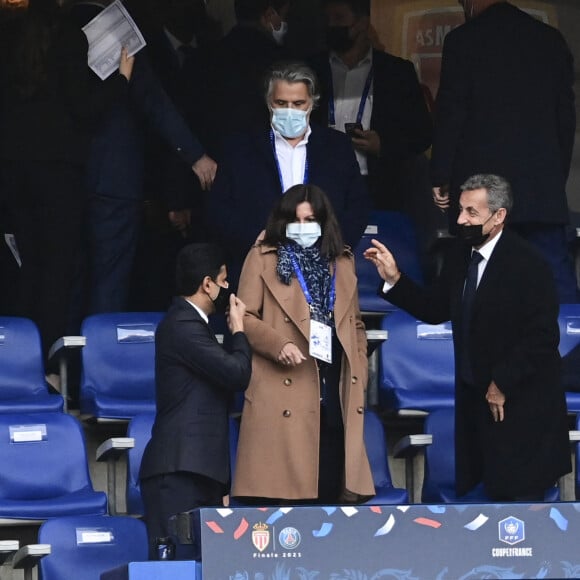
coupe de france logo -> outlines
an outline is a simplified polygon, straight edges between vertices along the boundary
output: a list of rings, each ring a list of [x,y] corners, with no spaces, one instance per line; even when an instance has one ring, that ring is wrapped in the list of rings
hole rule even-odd
[[[514,545],[525,540],[525,522],[512,516],[508,517],[509,518],[504,519],[499,522],[499,540],[510,545]]]

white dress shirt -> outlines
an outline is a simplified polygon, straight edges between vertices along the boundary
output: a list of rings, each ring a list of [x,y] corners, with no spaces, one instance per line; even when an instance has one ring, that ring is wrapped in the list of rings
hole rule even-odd
[[[282,183],[281,184],[283,193],[291,187],[298,184],[303,184],[304,180],[307,160],[307,143],[312,130],[309,126],[302,140],[294,147],[278,132],[274,128],[275,153],[277,158],[281,176]]]
[[[206,323],[210,323],[208,317],[203,310],[202,310],[194,303],[186,298],[185,299],[199,314]]]
[[[345,132],[345,123],[352,123],[356,122],[359,108],[367,79],[372,67],[372,48],[353,68],[348,68],[336,53],[331,53],[329,58],[332,75],[335,115],[335,123],[333,127],[337,130]],[[369,130],[373,105],[373,82],[370,88],[365,104],[361,123],[364,130]],[[368,175],[368,167],[366,154],[355,151],[362,175]]]

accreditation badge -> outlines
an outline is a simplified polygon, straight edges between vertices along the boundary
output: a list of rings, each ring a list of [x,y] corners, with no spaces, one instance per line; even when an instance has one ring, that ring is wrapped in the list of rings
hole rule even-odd
[[[310,319],[309,353],[311,356],[327,363],[332,363],[332,329],[329,325]]]

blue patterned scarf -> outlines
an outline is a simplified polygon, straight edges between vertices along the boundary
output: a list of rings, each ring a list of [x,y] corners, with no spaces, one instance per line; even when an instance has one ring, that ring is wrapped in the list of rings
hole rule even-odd
[[[292,277],[296,277],[290,253],[288,247],[292,249],[305,280],[309,292],[312,298],[311,311],[311,318],[319,322],[334,326],[333,318],[330,314],[329,307],[331,284],[331,275],[328,260],[321,255],[319,249],[316,245],[309,248],[303,248],[292,241],[287,246],[279,245],[278,250],[278,256],[277,271],[278,277],[283,284],[290,285]]]

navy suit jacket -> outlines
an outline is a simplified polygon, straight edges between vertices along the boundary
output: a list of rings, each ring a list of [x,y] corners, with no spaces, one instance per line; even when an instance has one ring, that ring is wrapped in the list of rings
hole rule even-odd
[[[373,50],[373,105],[370,123],[370,128],[379,134],[381,142],[381,149],[379,157],[368,155],[369,184],[375,209],[401,209],[406,206],[406,198],[409,194],[405,182],[409,169],[409,162],[430,146],[432,135],[432,121],[414,68],[411,62],[380,51]],[[313,116],[320,124],[327,125],[330,93],[332,77],[328,54],[325,53],[312,62],[319,78],[321,89],[321,97],[318,108],[314,111]]]
[[[570,469],[570,460],[565,397],[560,378],[560,359],[558,351],[559,332],[557,320],[559,305],[549,266],[529,244],[510,231],[504,230],[489,260],[478,287],[473,305],[469,341],[469,350],[475,385],[468,388],[456,378],[456,481],[458,494],[464,494],[482,479],[488,490],[497,495],[524,495],[546,489]],[[467,346],[457,339],[461,325],[461,300],[471,249],[463,243],[453,248],[446,260],[440,277],[429,288],[420,288],[405,275],[384,297],[418,318],[431,323],[439,323],[451,319],[454,331],[455,361],[460,360],[461,351]],[[484,395],[492,379],[506,396],[505,421],[494,423]]]
[[[498,173],[510,182],[514,192],[514,207],[510,217],[511,223],[567,223],[568,213],[565,186],[570,167],[575,132],[574,75],[571,54],[560,32],[506,2],[491,6],[478,16],[450,32],[446,37],[443,50],[441,78],[437,102],[431,173],[434,186],[450,183],[451,191],[450,223],[454,223],[460,186],[468,176],[479,173]]]
[[[176,298],[163,321],[159,324],[156,334],[156,396],[157,412],[151,439],[144,452],[140,473],[141,479],[161,474],[182,471],[200,474],[227,485],[230,478],[228,428],[228,407],[232,392],[244,390],[249,383],[251,372],[251,349],[244,333],[235,333],[231,339],[231,352],[227,352],[217,341],[213,331],[194,308],[184,298]]]
[[[234,260],[240,265],[259,234],[265,227],[269,215],[282,193],[277,164],[268,129],[235,135],[226,140],[214,184],[207,199],[208,222],[218,241],[229,250]],[[312,131],[307,146],[309,183],[320,187],[330,199],[342,230],[345,243],[354,246],[363,234],[367,224],[370,208],[369,195],[349,140],[343,133],[311,124]]]
[[[144,152],[144,127],[149,126],[163,139],[170,149],[184,161],[189,167],[205,153],[203,148],[167,94],[150,66],[145,51],[136,55],[127,98],[116,104],[99,126],[90,146],[87,174],[89,191],[103,196],[126,200],[141,201],[143,196]],[[100,11],[101,7],[91,4],[78,3],[71,8],[71,13],[81,27]],[[101,81],[93,74],[97,87]]]

